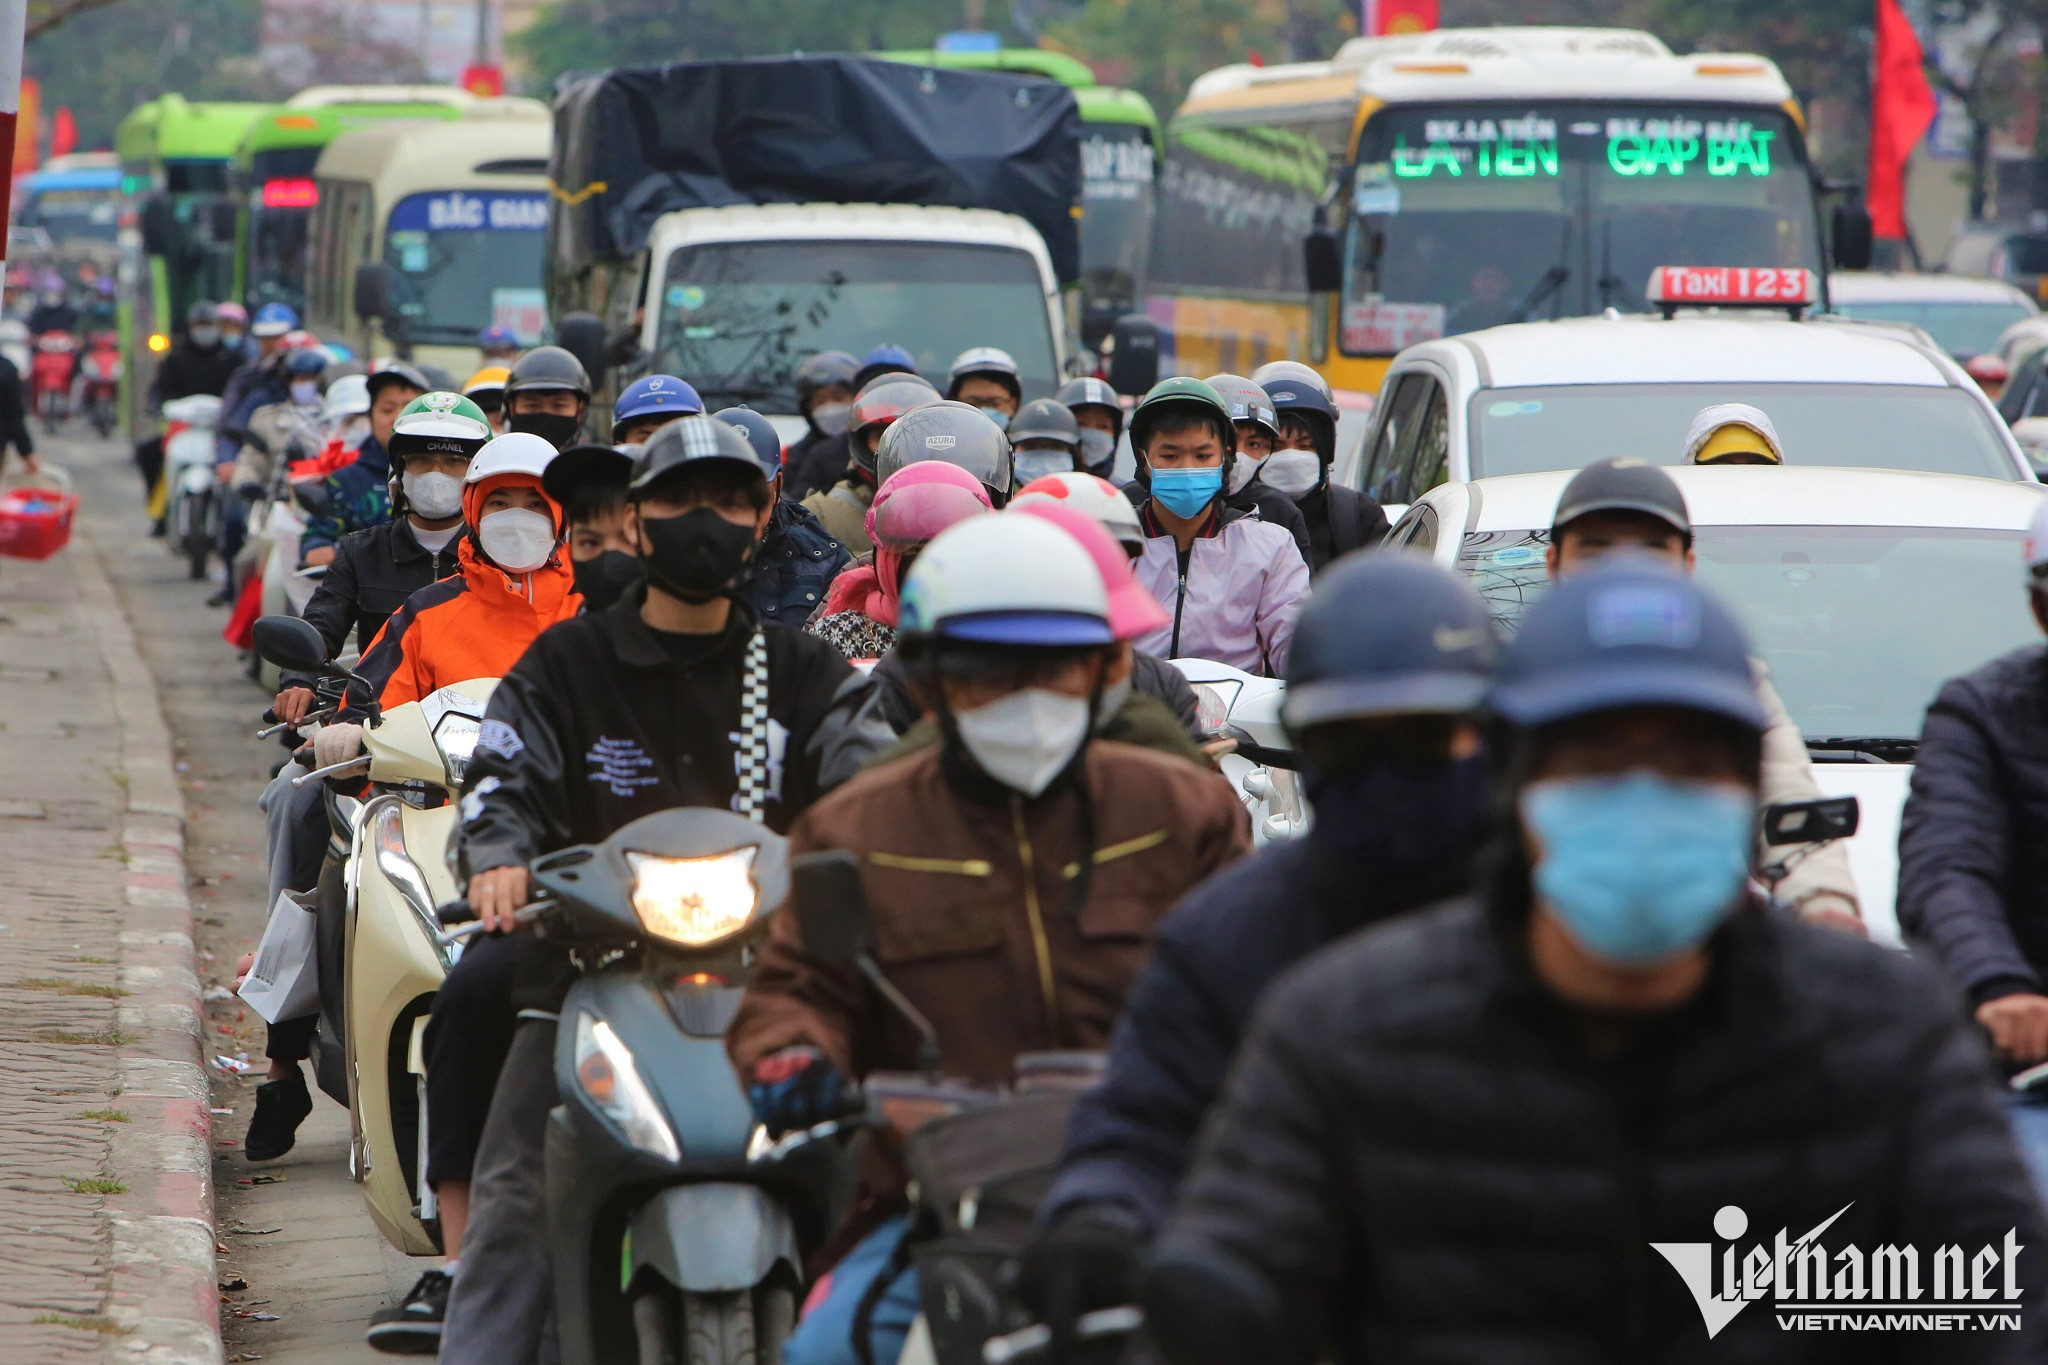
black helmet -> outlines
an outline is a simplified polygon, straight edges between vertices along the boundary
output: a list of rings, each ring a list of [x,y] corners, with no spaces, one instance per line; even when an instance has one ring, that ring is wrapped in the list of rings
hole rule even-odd
[[[1430,713],[1455,715],[1478,710],[1492,678],[1497,640],[1489,611],[1467,577],[1439,567],[1420,555],[1389,554],[1347,556],[1325,571],[1297,624],[1286,670],[1287,694],[1281,717],[1292,735],[1322,724],[1394,714]]]
[[[1021,407],[1007,428],[1007,437],[1013,447],[1031,439],[1056,441],[1075,451],[1079,448],[1079,425],[1070,409],[1055,398],[1033,399]]]
[[[760,477],[763,468],[748,437],[730,423],[702,414],[687,414],[667,423],[650,436],[634,462],[628,495],[636,497],[667,475],[686,464],[709,460],[738,465]]]
[[[1264,382],[1264,387],[1278,416],[1282,418],[1293,417],[1308,426],[1319,459],[1327,466],[1334,460],[1338,411],[1325,389],[1295,378],[1284,376]],[[1273,369],[1272,364],[1260,369]],[[1277,365],[1293,362],[1273,362]]]
[[[921,386],[935,395],[939,393],[935,385],[921,375],[909,371],[887,370],[873,375],[861,383],[856,390],[855,402],[885,384],[902,382]]]
[[[1011,452],[1008,438],[981,409],[953,400],[940,400],[905,413],[889,427],[877,452],[875,474],[878,485],[907,465],[929,460],[942,461],[964,469],[984,485],[997,507],[1005,502],[1011,485]]]
[[[860,363],[848,353],[841,351],[824,351],[808,357],[796,369],[793,379],[797,403],[800,412],[807,414],[818,389],[831,385],[842,385],[852,389]]]
[[[1055,398],[1071,411],[1083,407],[1093,406],[1105,409],[1113,415],[1116,433],[1121,436],[1126,416],[1116,392],[1106,381],[1090,376],[1072,379],[1056,391]]]
[[[373,404],[381,390],[392,385],[402,385],[413,389],[422,394],[435,391],[435,387],[425,374],[410,363],[393,360],[386,363],[370,373],[365,384],[370,400]]]
[[[504,389],[508,403],[513,395],[522,391],[571,391],[587,402],[592,390],[590,379],[582,364],[572,353],[558,346],[540,346],[525,352],[511,367]]]

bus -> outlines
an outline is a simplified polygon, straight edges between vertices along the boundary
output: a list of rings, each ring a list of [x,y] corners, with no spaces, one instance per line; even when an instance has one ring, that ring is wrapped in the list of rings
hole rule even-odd
[[[94,152],[55,156],[24,178],[14,194],[15,225],[46,233],[50,246],[59,251],[99,244],[111,253],[118,240],[122,206],[120,163],[112,153]]]
[[[313,171],[324,148],[344,131],[397,119],[444,120],[459,118],[481,100],[456,86],[388,86],[319,86],[302,91],[254,122],[236,150],[232,170],[233,185],[240,201],[236,240],[234,292],[251,311],[269,302],[284,302],[303,313],[307,233],[316,199]]]
[[[1080,227],[1081,307],[1077,328],[1084,345],[1092,349],[1108,334],[1117,318],[1138,309],[1143,302],[1154,211],[1154,182],[1161,127],[1149,100],[1134,90],[1098,85],[1088,66],[1070,55],[1038,49],[1006,48],[988,52],[900,51],[875,54],[886,59],[922,65],[1038,74],[1073,89],[1084,124],[1082,150],[1083,210]]]
[[[1819,185],[1807,160],[1802,113],[1777,67],[1763,56],[1717,53],[1678,57],[1650,33],[1627,30],[1504,26],[1350,40],[1327,62],[1225,67],[1198,77],[1167,129],[1146,311],[1160,324],[1166,373],[1247,372],[1270,358],[1308,358],[1338,389],[1376,393],[1393,354],[1411,343],[1508,322],[1650,309],[1644,293],[1658,265],[1806,267],[1825,280]],[[1306,242],[1314,234],[1328,264],[1311,295]],[[1857,234],[1837,210],[1835,233],[1848,253]]]
[[[493,323],[509,326],[524,346],[540,343],[547,320],[543,272],[549,199],[547,173],[553,121],[539,101],[508,99],[456,121],[441,123],[394,122],[341,134],[324,150],[313,172],[317,202],[311,213],[306,294],[308,326],[324,339],[341,340],[365,357],[394,353],[447,370],[459,382],[478,367],[477,333]],[[383,307],[374,317],[356,315],[357,281],[368,266]]]

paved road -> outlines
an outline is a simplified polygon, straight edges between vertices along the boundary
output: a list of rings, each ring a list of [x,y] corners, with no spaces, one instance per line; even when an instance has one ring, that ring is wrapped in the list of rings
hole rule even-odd
[[[143,532],[140,487],[122,449],[81,442],[48,451],[78,475],[88,523],[156,683],[173,739],[187,810],[187,854],[204,985],[231,982],[234,961],[257,942],[263,923],[263,830],[254,800],[282,750],[252,738],[266,701],[220,636],[227,612],[203,605],[212,588],[187,580],[183,564]],[[223,1293],[223,1322],[228,1358],[259,1358],[273,1365],[323,1365],[384,1359],[362,1345],[368,1314],[403,1295],[420,1268],[377,1235],[346,1172],[347,1114],[319,1093],[295,1150],[279,1161],[252,1166],[239,1151],[253,1103],[255,1081],[215,1075],[215,1182],[223,1285],[242,1279],[248,1288]],[[229,1000],[207,1004],[205,1025],[209,1055],[245,1053],[260,1074],[264,1025],[252,1012]],[[23,683],[67,696],[86,719],[74,737],[43,741],[63,773],[93,775],[90,697],[75,697],[68,677],[51,684]],[[62,1048],[63,1085],[89,1092],[96,1082],[87,1048]],[[78,1017],[80,1030],[91,1025],[97,999],[38,994],[37,1003]],[[0,627],[0,715],[9,715],[9,663],[16,659],[9,627]],[[0,866],[25,867],[12,853],[6,803],[0,800]],[[35,1082],[7,1067],[0,1074],[0,1115],[10,1087]],[[87,967],[37,962],[35,976],[88,972]],[[0,771],[22,771],[9,761],[12,728],[0,732]],[[0,566],[0,604],[6,603],[14,565]],[[54,802],[49,817],[34,826],[53,835],[61,812]],[[23,1226],[0,1204],[0,1227]],[[0,987],[0,1030],[11,998]],[[97,1107],[89,1093],[75,1102],[80,1112]],[[0,1248],[0,1282],[13,1273]],[[84,858],[104,852],[102,835]],[[80,752],[56,759],[64,743]]]

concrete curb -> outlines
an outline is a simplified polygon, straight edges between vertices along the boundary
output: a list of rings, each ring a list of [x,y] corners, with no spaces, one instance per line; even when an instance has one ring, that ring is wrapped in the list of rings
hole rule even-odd
[[[81,539],[69,550],[84,608],[110,676],[127,798],[120,835],[125,861],[120,983],[129,993],[117,1010],[124,1107],[131,1122],[115,1126],[110,1171],[128,1190],[107,1200],[111,1241],[111,1288],[106,1313],[127,1335],[107,1338],[107,1359],[163,1365],[222,1365],[211,1164],[211,1113],[185,856],[185,809],[174,766],[173,746],[153,681],[98,550],[80,525]]]

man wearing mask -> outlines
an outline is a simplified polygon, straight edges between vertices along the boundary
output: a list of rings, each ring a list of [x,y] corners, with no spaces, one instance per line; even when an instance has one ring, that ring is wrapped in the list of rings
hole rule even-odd
[[[1056,398],[1072,412],[1080,429],[1080,468],[1101,479],[1111,479],[1115,466],[1117,445],[1124,426],[1124,413],[1119,396],[1105,381],[1091,376],[1070,380],[1057,391]]]
[[[2048,1322],[2048,1260],[2034,1254],[2048,1227],[2012,1146],[1978,1039],[1929,965],[1759,904],[1750,890],[1764,727],[1743,630],[1724,606],[1664,566],[1633,558],[1568,577],[1532,606],[1503,653],[1492,709],[1513,727],[1505,769],[1507,829],[1476,895],[1347,937],[1284,974],[1266,991],[1147,1270],[1141,1298],[1151,1339],[1171,1363],[1426,1360],[1813,1361],[1817,1347],[1770,1305],[1869,1294],[1861,1269],[1883,1247],[1948,1248],[2003,1273],[1978,1281],[2027,1324],[1887,1352],[1947,1361],[2034,1360]]]
[[[967,350],[957,357],[949,369],[949,382],[944,396],[980,409],[1006,431],[1022,402],[1022,391],[1017,364],[1009,353],[997,347],[979,347]]]
[[[1279,438],[1278,419],[1266,392],[1247,378],[1231,374],[1219,374],[1205,381],[1224,400],[1236,435],[1235,454],[1226,483],[1226,507],[1258,514],[1263,521],[1287,529],[1305,563],[1312,551],[1305,521],[1289,496],[1265,484],[1260,475]]]
[[[844,351],[825,351],[809,357],[796,369],[793,380],[799,414],[805,418],[808,428],[804,436],[790,447],[786,460],[787,476],[782,496],[798,503],[815,492],[827,490],[847,474],[848,455],[843,440],[850,424],[859,361]]]
[[[390,482],[393,475],[388,445],[399,414],[430,390],[431,384],[419,370],[403,362],[392,362],[367,377],[370,434],[358,446],[355,460],[329,474],[325,481],[326,509],[309,518],[300,542],[302,564],[309,566],[328,564],[335,560],[338,542],[349,533],[385,523],[391,516]]]
[[[588,444],[570,447],[551,461],[543,477],[543,489],[564,508],[569,529],[568,543],[575,586],[587,612],[602,612],[645,580],[640,558],[625,530],[626,495],[637,447]]]
[[[603,613],[588,614],[546,632],[506,675],[493,696],[465,781],[461,846],[471,904],[488,928],[509,931],[527,897],[529,861],[563,846],[601,840],[636,817],[679,806],[759,809],[770,826],[783,831],[815,796],[814,731],[850,670],[829,645],[783,626],[759,623],[735,593],[773,510],[757,454],[737,429],[709,417],[688,415],[660,429],[634,461],[625,528],[643,558],[647,581]],[[574,971],[564,956],[522,929],[515,1006],[549,1014],[520,1020],[481,1131],[462,1269],[455,1277],[440,1354],[445,1365],[491,1365],[532,1360],[540,1348],[551,1290],[543,1211],[542,1141],[553,1094],[553,1015]],[[734,739],[785,757],[742,792]],[[593,752],[634,768],[635,781],[614,783],[589,781]],[[749,719],[741,705],[749,690],[766,685],[767,715]]]
[[[1309,538],[1311,570],[1317,572],[1339,555],[1378,543],[1391,527],[1379,503],[1363,491],[1331,484],[1330,475],[1335,455],[1337,412],[1330,394],[1313,371],[1306,371],[1317,383],[1287,375],[1264,384],[1280,423],[1277,447],[1260,466],[1259,481],[1293,499],[1305,522]]]
[[[829,490],[813,493],[802,500],[802,506],[816,518],[830,537],[853,553],[863,554],[873,549],[866,532],[866,516],[878,487],[877,454],[884,437],[897,420],[913,410],[943,401],[929,383],[914,375],[886,371],[856,396],[851,427],[845,439],[849,454],[848,473]]]
[[[1177,377],[1157,384],[1132,413],[1131,434],[1139,478],[1132,492],[1147,541],[1136,568],[1140,580],[1173,616],[1170,626],[1138,640],[1137,648],[1164,658],[1196,657],[1221,662],[1264,676],[1277,676],[1284,670],[1293,628],[1308,590],[1308,568],[1291,534],[1225,502],[1225,479],[1235,456],[1236,431],[1222,399],[1205,382]]]
[[[1080,468],[1080,428],[1071,411],[1057,399],[1035,399],[1021,407],[1006,431],[1012,447],[1013,484],[1019,486],[1050,475],[1077,472]]]
[[[255,339],[254,355],[250,355],[238,330],[232,333],[222,304],[223,346],[244,358],[224,388],[219,435],[225,458],[231,458],[248,430],[256,409],[284,400],[288,383],[282,361],[287,336],[298,327],[298,316],[287,304],[269,303],[258,310],[248,329]]]
[[[253,392],[250,397],[275,398],[251,410],[225,478],[234,495],[224,500],[217,547],[230,572],[225,586],[210,601],[210,605],[227,605],[236,599],[238,570],[245,576],[254,566],[236,564],[246,540],[251,507],[269,491],[278,458],[289,460],[295,447],[300,450],[299,459],[317,454],[316,431],[322,400],[320,377],[329,359],[324,349],[310,346],[278,357],[283,389],[271,387]]]
[[[791,831],[791,856],[837,848],[859,855],[866,899],[892,983],[936,1028],[942,1074],[978,1083],[1009,1083],[1019,1052],[1102,1048],[1157,921],[1182,893],[1247,850],[1246,818],[1226,782],[1192,763],[1092,737],[1117,648],[1105,584],[1087,551],[1061,526],[1022,512],[971,518],[940,533],[919,556],[903,587],[900,649],[910,650],[919,688],[937,714],[941,743],[872,769],[823,798]],[[915,1041],[869,982],[808,956],[793,908],[780,907],[726,1041],[762,1124],[775,1135],[831,1118],[848,1087],[869,1072],[919,1068]],[[901,1215],[883,1222],[847,1257],[788,1343],[786,1359],[820,1365],[859,1360],[851,1333],[856,1309],[906,1230]],[[872,1360],[895,1361],[917,1302],[914,1272],[894,1279],[873,1315]],[[901,1175],[885,1157],[868,1173],[866,1208],[900,1191]],[[946,944],[944,951],[891,953],[888,944]]]
[[[588,408],[592,386],[586,371],[573,354],[558,346],[540,346],[526,352],[511,366],[504,390],[508,431],[536,434],[561,451],[576,443]]]
[[[1208,1112],[1265,986],[1294,962],[1364,926],[1468,893],[1476,854],[1491,825],[1491,779],[1483,748],[1480,708],[1495,662],[1494,630],[1486,606],[1466,580],[1417,557],[1386,554],[1353,560],[1322,581],[1296,629],[1284,715],[1316,818],[1307,838],[1273,844],[1198,887],[1160,927],[1151,957],[1132,988],[1102,1085],[1079,1100],[1057,1180],[1040,1206],[1041,1237],[1023,1261],[1026,1300],[1065,1340],[1078,1314],[1131,1302],[1143,1248],[1163,1221]]]
[[[216,305],[201,301],[188,309],[184,336],[175,342],[158,367],[149,392],[154,406],[196,394],[222,395],[231,376],[243,361],[239,354],[228,350],[222,343]]]
[[[772,511],[749,568],[740,585],[740,596],[761,621],[801,629],[825,600],[831,584],[852,558],[848,550],[832,537],[808,508],[780,496],[784,471],[781,442],[770,419],[744,405],[722,410],[713,416],[742,433],[752,450],[769,485]]]
[[[611,440],[614,445],[641,445],[661,426],[679,416],[703,413],[703,401],[694,387],[676,376],[655,373],[635,380],[621,393],[614,406]]]

